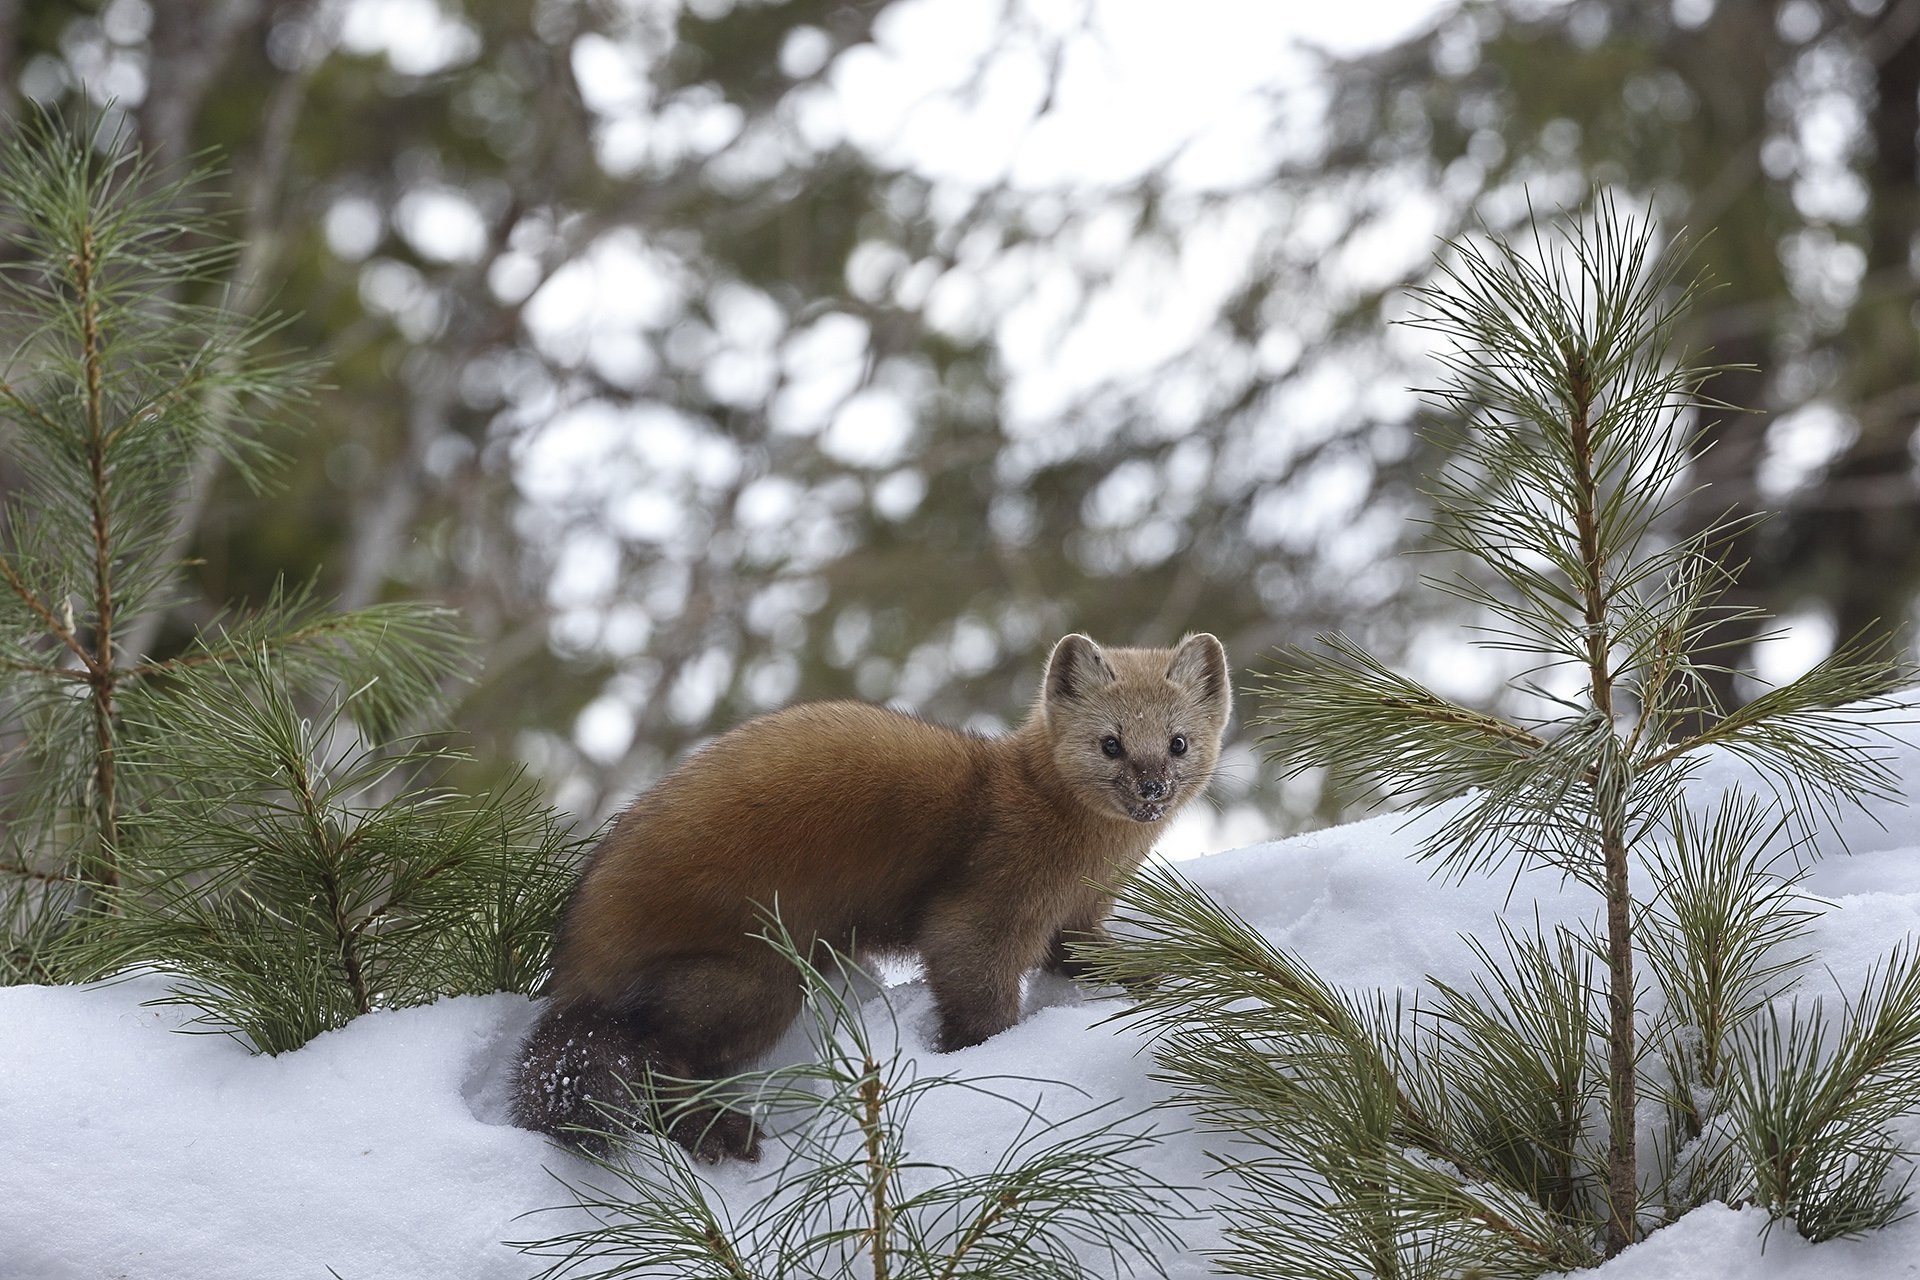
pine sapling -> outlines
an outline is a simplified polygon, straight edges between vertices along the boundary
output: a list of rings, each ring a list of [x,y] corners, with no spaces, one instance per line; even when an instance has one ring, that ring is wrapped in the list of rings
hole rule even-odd
[[[1603,899],[1607,979],[1608,1197],[1605,1254],[1615,1254],[1638,1236],[1638,1040],[1630,848],[1638,837],[1669,827],[1694,753],[1714,745],[1746,758],[1804,823],[1893,788],[1863,705],[1898,684],[1902,672],[1876,645],[1846,644],[1802,677],[1729,714],[1717,706],[1699,663],[1731,612],[1717,604],[1730,579],[1719,554],[1738,526],[1729,520],[1663,544],[1656,534],[1684,498],[1702,385],[1712,371],[1669,354],[1694,286],[1681,281],[1682,257],[1658,252],[1652,225],[1631,223],[1604,201],[1566,244],[1524,255],[1503,242],[1460,242],[1434,285],[1415,291],[1428,312],[1417,323],[1452,345],[1437,357],[1451,377],[1433,396],[1446,416],[1464,425],[1434,486],[1436,542],[1485,568],[1442,584],[1489,618],[1482,643],[1535,658],[1529,677],[1566,684],[1564,693],[1533,684],[1540,713],[1511,721],[1471,711],[1383,671],[1337,642],[1325,656],[1295,652],[1270,686],[1269,747],[1290,771],[1323,766],[1343,780],[1393,783],[1435,797],[1475,784],[1485,791],[1422,850],[1454,875],[1494,869],[1509,862],[1553,867],[1596,889]],[[1388,755],[1377,732],[1388,725],[1411,751]]]
[[[246,476],[257,478],[272,456],[259,435],[241,427],[276,414],[300,394],[299,368],[264,354],[271,323],[242,323],[221,307],[194,300],[232,267],[234,249],[205,233],[209,214],[195,181],[162,179],[104,121],[87,136],[31,113],[0,146],[0,219],[11,245],[0,279],[0,437],[19,480],[6,494],[0,541],[0,704],[21,728],[6,753],[7,834],[3,868],[16,877],[77,877],[79,891],[116,885],[119,824],[128,804],[118,756],[119,706],[129,686],[153,675],[148,655],[127,652],[121,639],[138,616],[171,603],[174,567],[161,559],[190,462],[201,449],[216,449]],[[42,894],[55,911],[76,894]],[[235,411],[217,416],[205,410],[215,397]]]
[[[378,679],[362,709],[396,716],[434,706],[463,649],[444,610],[405,604],[334,613],[300,590],[280,592],[251,612],[215,619],[190,653],[137,653],[123,639],[176,602],[180,567],[167,553],[197,456],[213,450],[251,484],[262,484],[275,459],[264,429],[303,396],[305,364],[269,354],[274,321],[244,322],[207,297],[234,265],[235,249],[215,235],[203,179],[157,175],[123,136],[101,124],[88,135],[32,114],[0,146],[0,223],[14,248],[0,274],[0,444],[17,479],[0,502],[0,927],[7,959],[2,977],[43,980],[69,977],[77,927],[109,928],[121,905],[126,824],[145,799],[125,760],[125,708],[192,671],[244,662],[262,645],[274,653],[279,673],[297,689]]]
[[[513,781],[473,798],[446,785],[451,753],[429,731],[464,673],[466,646],[446,609],[398,602],[340,613],[299,587],[214,618],[186,643],[147,653],[130,644],[175,604],[182,567],[169,552],[198,459],[211,451],[257,485],[274,460],[262,434],[303,392],[304,364],[271,355],[274,322],[244,322],[216,300],[237,255],[217,234],[202,180],[158,175],[118,131],[75,132],[47,115],[32,115],[0,145],[0,218],[10,242],[0,281],[0,441],[10,473],[0,522],[0,981],[75,980],[145,964],[175,976],[175,996],[261,1050],[279,1052],[375,1007],[419,1002],[452,992],[531,988],[542,975],[574,841],[530,787]]]
[[[146,802],[123,822],[122,873],[112,927],[98,930],[86,958],[96,973],[144,965],[178,977],[172,1002],[196,1006],[211,1029],[237,1032],[257,1051],[280,1053],[374,1009],[430,1002],[443,994],[532,989],[546,969],[553,925],[570,885],[570,867],[581,843],[527,785],[514,781],[474,797],[444,784],[444,774],[460,755],[432,738],[380,739],[368,734],[381,715],[362,706],[374,686],[338,690],[323,714],[307,715],[292,699],[285,676],[264,649],[247,659],[180,667],[165,687],[142,687],[123,728],[128,771],[148,782]]]
[[[1898,1201],[1888,1107],[1912,1106],[1920,1028],[1906,1022],[1913,956],[1898,952],[1834,1033],[1778,1007],[1808,959],[1797,947],[1812,908],[1798,892],[1799,865],[1843,809],[1893,795],[1887,695],[1912,676],[1877,644],[1847,643],[1804,675],[1726,711],[1705,679],[1722,624],[1752,617],[1723,605],[1732,520],[1680,538],[1664,534],[1685,498],[1708,369],[1672,355],[1673,340],[1694,287],[1654,234],[1603,199],[1554,242],[1538,227],[1529,253],[1496,238],[1453,244],[1434,285],[1417,291],[1449,378],[1432,396],[1455,430],[1433,491],[1435,544],[1476,568],[1436,583],[1476,613],[1479,644],[1527,661],[1513,687],[1520,713],[1506,716],[1461,705],[1390,669],[1343,636],[1285,653],[1264,688],[1268,748],[1288,772],[1324,769],[1334,783],[1400,800],[1454,801],[1418,852],[1450,877],[1546,869],[1597,897],[1599,922],[1590,938],[1503,929],[1500,954],[1474,944],[1487,976],[1469,987],[1439,985],[1427,1006],[1355,1002],[1164,873],[1138,881],[1124,896],[1134,938],[1088,949],[1097,973],[1145,987],[1134,1016],[1163,1031],[1160,1060],[1216,1123],[1255,1133],[1272,1156],[1229,1163],[1250,1195],[1229,1263],[1244,1274],[1529,1274],[1598,1262],[1711,1195],[1752,1199],[1814,1238],[1883,1221]],[[1709,749],[1740,760],[1770,797],[1726,796],[1710,817],[1695,817],[1687,786]],[[1665,1074],[1652,1078],[1667,1117],[1654,1153],[1640,1151],[1642,1084],[1651,1048]],[[1319,1216],[1289,1238],[1258,1229],[1276,1204]],[[1650,955],[1659,1003],[1641,1008],[1641,957]]]

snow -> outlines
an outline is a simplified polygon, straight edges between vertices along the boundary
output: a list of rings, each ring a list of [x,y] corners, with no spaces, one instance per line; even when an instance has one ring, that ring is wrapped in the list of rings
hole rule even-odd
[[[7,1280],[126,1277],[195,1280],[336,1273],[345,1280],[529,1277],[545,1265],[504,1244],[587,1226],[558,1179],[582,1180],[590,1166],[505,1121],[504,1067],[535,1009],[523,996],[459,997],[421,1008],[372,1014],[280,1058],[254,1057],[228,1036],[177,1034],[192,1011],[148,1003],[166,992],[158,977],[85,988],[0,988],[0,1276]],[[1474,967],[1463,933],[1492,939],[1496,918],[1590,921],[1593,900],[1549,875],[1442,883],[1409,856],[1421,832],[1449,816],[1445,806],[1414,817],[1390,816],[1180,864],[1194,880],[1336,984],[1414,988],[1425,974],[1459,980]],[[1110,1098],[1168,1132],[1148,1159],[1158,1177],[1190,1187],[1206,1181],[1205,1141],[1166,1100],[1138,1035],[1108,1022],[1115,997],[1042,975],[1030,981],[1023,1022],[987,1043],[947,1056],[930,1052],[931,996],[911,975],[867,1004],[883,1045],[897,1021],[900,1045],[922,1074],[1042,1076],[1074,1087],[998,1084],[1061,1117]],[[1686,1217],[1592,1273],[1599,1280],[1872,1280],[1920,1274],[1920,1216],[1868,1237],[1813,1246],[1783,1227],[1763,1236],[1764,1214],[1713,1205]],[[1920,934],[1920,818],[1890,802],[1843,822],[1845,847],[1814,867],[1806,886],[1831,905],[1813,934],[1820,958],[1800,997],[1852,987],[1897,944]],[[968,1170],[990,1166],[1024,1119],[1019,1108],[964,1089],[925,1096],[908,1128],[910,1153]],[[1185,1249],[1162,1260],[1169,1276],[1189,1280],[1209,1274],[1203,1251],[1220,1243],[1217,1221],[1205,1217],[1182,1225]],[[757,1194],[753,1167],[730,1165],[709,1175],[736,1206]],[[1920,782],[1920,731],[1902,726],[1899,768],[1910,789]],[[1718,760],[1702,769],[1697,793],[1707,799],[1741,774]],[[1908,1121],[1902,1136],[1920,1142],[1920,1124]]]

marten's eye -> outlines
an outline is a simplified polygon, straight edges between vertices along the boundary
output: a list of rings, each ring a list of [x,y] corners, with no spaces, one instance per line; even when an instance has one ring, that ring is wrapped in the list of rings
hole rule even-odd
[[[1169,744],[1169,752],[1176,757],[1186,754],[1189,744],[1184,735],[1174,735]]]
[[[1101,749],[1108,758],[1119,758],[1123,752],[1122,744],[1119,738],[1113,735],[1108,735],[1101,740]]]

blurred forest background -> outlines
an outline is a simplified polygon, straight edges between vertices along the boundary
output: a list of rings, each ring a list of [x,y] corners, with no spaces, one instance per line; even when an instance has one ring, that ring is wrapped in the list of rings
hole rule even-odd
[[[178,166],[213,149],[245,252],[231,290],[241,309],[296,314],[277,341],[324,359],[328,387],[276,443],[293,459],[280,492],[257,499],[206,457],[178,536],[200,599],[132,647],[163,650],[229,599],[262,599],[282,574],[354,604],[411,596],[455,605],[479,637],[485,665],[457,711],[489,769],[525,759],[583,818],[601,817],[698,740],[760,709],[823,695],[897,700],[939,718],[993,728],[1020,716],[1052,639],[1078,629],[1112,643],[1170,644],[1188,629],[1217,632],[1243,670],[1278,645],[1337,628],[1457,697],[1497,699],[1503,675],[1465,648],[1459,605],[1421,588],[1419,475],[1435,461],[1419,433],[1420,333],[1391,325],[1444,235],[1556,216],[1605,183],[1671,231],[1706,232],[1697,259],[1714,279],[1689,340],[1738,365],[1709,389],[1748,410],[1713,423],[1692,522],[1735,508],[1777,511],[1735,550],[1750,563],[1742,599],[1782,613],[1794,638],[1762,673],[1785,678],[1861,627],[1906,625],[1920,569],[1915,427],[1920,411],[1920,0],[1495,0],[1343,6],[1351,37],[1300,45],[1282,0],[1168,6],[1122,0],[0,0],[0,105],[119,111],[151,156]],[[1283,831],[1338,811],[1310,777],[1281,788],[1242,748],[1219,799],[1255,801]]]

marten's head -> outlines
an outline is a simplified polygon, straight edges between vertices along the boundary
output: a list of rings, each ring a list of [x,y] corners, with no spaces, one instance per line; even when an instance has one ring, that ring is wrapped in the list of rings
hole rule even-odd
[[[1192,635],[1174,649],[1103,648],[1086,636],[1073,633],[1059,641],[1051,654],[1039,702],[1056,768],[1083,802],[1098,812],[1143,823],[1158,823],[1204,790],[1214,771],[1230,709],[1230,692],[1224,648],[1212,634]]]

